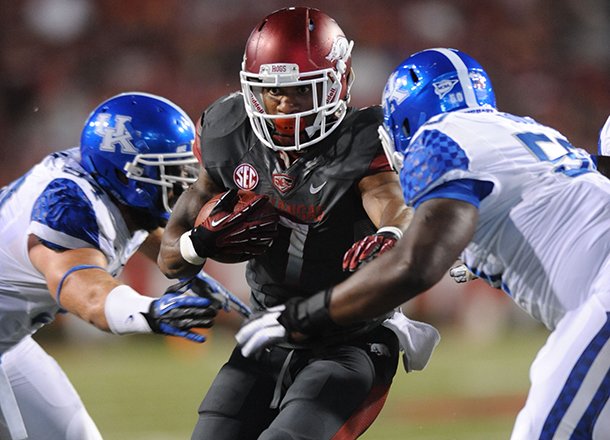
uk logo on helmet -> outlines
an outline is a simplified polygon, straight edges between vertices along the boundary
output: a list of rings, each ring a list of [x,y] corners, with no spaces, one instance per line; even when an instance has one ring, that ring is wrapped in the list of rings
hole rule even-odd
[[[394,72],[391,76],[387,83],[385,97],[384,101],[389,100],[394,101],[394,105],[400,105],[404,100],[410,96],[407,83],[403,78],[398,78],[398,73]]]
[[[106,113],[102,113],[97,116],[94,132],[103,138],[100,144],[100,150],[104,151],[115,152],[117,145],[120,146],[120,153],[136,155],[138,152],[131,141],[133,137],[124,124],[131,122],[131,116],[115,115],[115,127],[111,127],[109,122],[111,115]]]

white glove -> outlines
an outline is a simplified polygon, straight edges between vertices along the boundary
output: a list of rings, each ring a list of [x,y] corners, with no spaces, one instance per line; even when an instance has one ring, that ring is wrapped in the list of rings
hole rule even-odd
[[[453,279],[457,283],[463,283],[479,278],[471,272],[465,264],[461,264],[450,269],[449,274]]]
[[[285,328],[278,322],[278,318],[285,309],[285,305],[279,305],[261,313],[254,314],[242,327],[235,336],[238,343],[241,347],[241,352],[244,357],[248,357],[259,352],[265,348],[278,342],[287,340],[288,335]]]

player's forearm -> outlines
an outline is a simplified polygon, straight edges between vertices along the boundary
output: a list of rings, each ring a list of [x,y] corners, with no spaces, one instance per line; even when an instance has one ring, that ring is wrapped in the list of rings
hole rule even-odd
[[[402,304],[435,284],[442,275],[439,270],[437,274],[431,273],[418,273],[418,264],[400,254],[405,250],[401,239],[395,248],[380,256],[340,284],[334,287],[329,306],[329,311],[332,321],[340,325],[347,325],[374,318],[383,314]]]
[[[181,252],[180,242],[182,235],[191,230],[200,207],[203,206],[205,198],[207,194],[197,190],[197,182],[187,191],[182,194],[174,207],[171,215],[163,234],[157,262],[160,269],[165,276],[172,279],[193,276],[201,269],[201,265],[195,265],[191,264],[185,260]]]
[[[62,308],[103,331],[110,331],[105,311],[106,298],[111,291],[121,283],[105,271],[92,269],[75,272],[71,274],[65,279],[61,289],[58,301]]]
[[[163,228],[158,228],[148,234],[149,235],[139,248],[138,252],[143,255],[151,261],[156,263],[159,254],[163,231]]]
[[[338,324],[349,324],[378,316],[389,311],[435,285],[445,274],[472,238],[478,218],[478,208],[465,202],[442,199],[433,199],[422,203],[416,212],[404,236],[397,243],[395,247],[367,265],[333,289],[329,309],[331,319]]]
[[[402,199],[394,200],[389,201],[382,214],[379,227],[388,226],[395,226],[404,231],[407,228],[413,217],[413,212],[411,208],[406,206]]]
[[[180,239],[182,235],[191,229],[173,227],[175,228],[166,229],[157,261],[162,273],[167,277],[172,279],[179,278],[189,277],[194,275],[201,270],[201,265],[195,265],[191,264],[184,259],[180,250]]]
[[[360,181],[359,186],[362,195],[363,205],[368,216],[378,228],[385,226],[392,226],[397,227],[402,230],[406,229],[412,217],[412,210],[406,206],[402,195],[402,191],[399,182],[395,173],[391,172],[385,172],[365,177]]]

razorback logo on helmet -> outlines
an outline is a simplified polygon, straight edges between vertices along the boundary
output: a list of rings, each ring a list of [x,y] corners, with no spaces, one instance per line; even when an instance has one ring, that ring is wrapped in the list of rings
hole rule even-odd
[[[273,184],[281,193],[285,193],[294,187],[294,179],[288,175],[284,174],[273,174],[272,179]]]
[[[236,185],[241,189],[246,190],[250,190],[254,189],[257,185],[259,181],[258,173],[255,168],[251,165],[247,163],[242,163],[234,170],[233,174],[233,178]]]
[[[103,138],[100,144],[100,150],[103,151],[115,152],[117,144],[120,145],[121,153],[126,154],[131,154],[136,155],[138,152],[131,141],[132,137],[131,133],[126,128],[125,124],[131,121],[131,116],[115,115],[115,127],[110,127],[110,120],[111,114],[107,113],[102,113],[97,116],[95,125],[96,125],[94,132]]]
[[[330,53],[325,58],[331,62],[340,60],[345,61],[349,56],[350,52],[349,48],[350,44],[345,36],[340,35],[334,38],[336,39],[333,42]]]

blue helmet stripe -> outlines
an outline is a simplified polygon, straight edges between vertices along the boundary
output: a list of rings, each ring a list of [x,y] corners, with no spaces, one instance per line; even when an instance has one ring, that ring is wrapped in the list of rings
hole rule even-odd
[[[468,107],[480,107],[474,92],[472,82],[469,76],[467,67],[459,56],[453,51],[443,48],[431,49],[436,51],[448,58],[456,70],[460,84],[464,93],[465,100]]]

